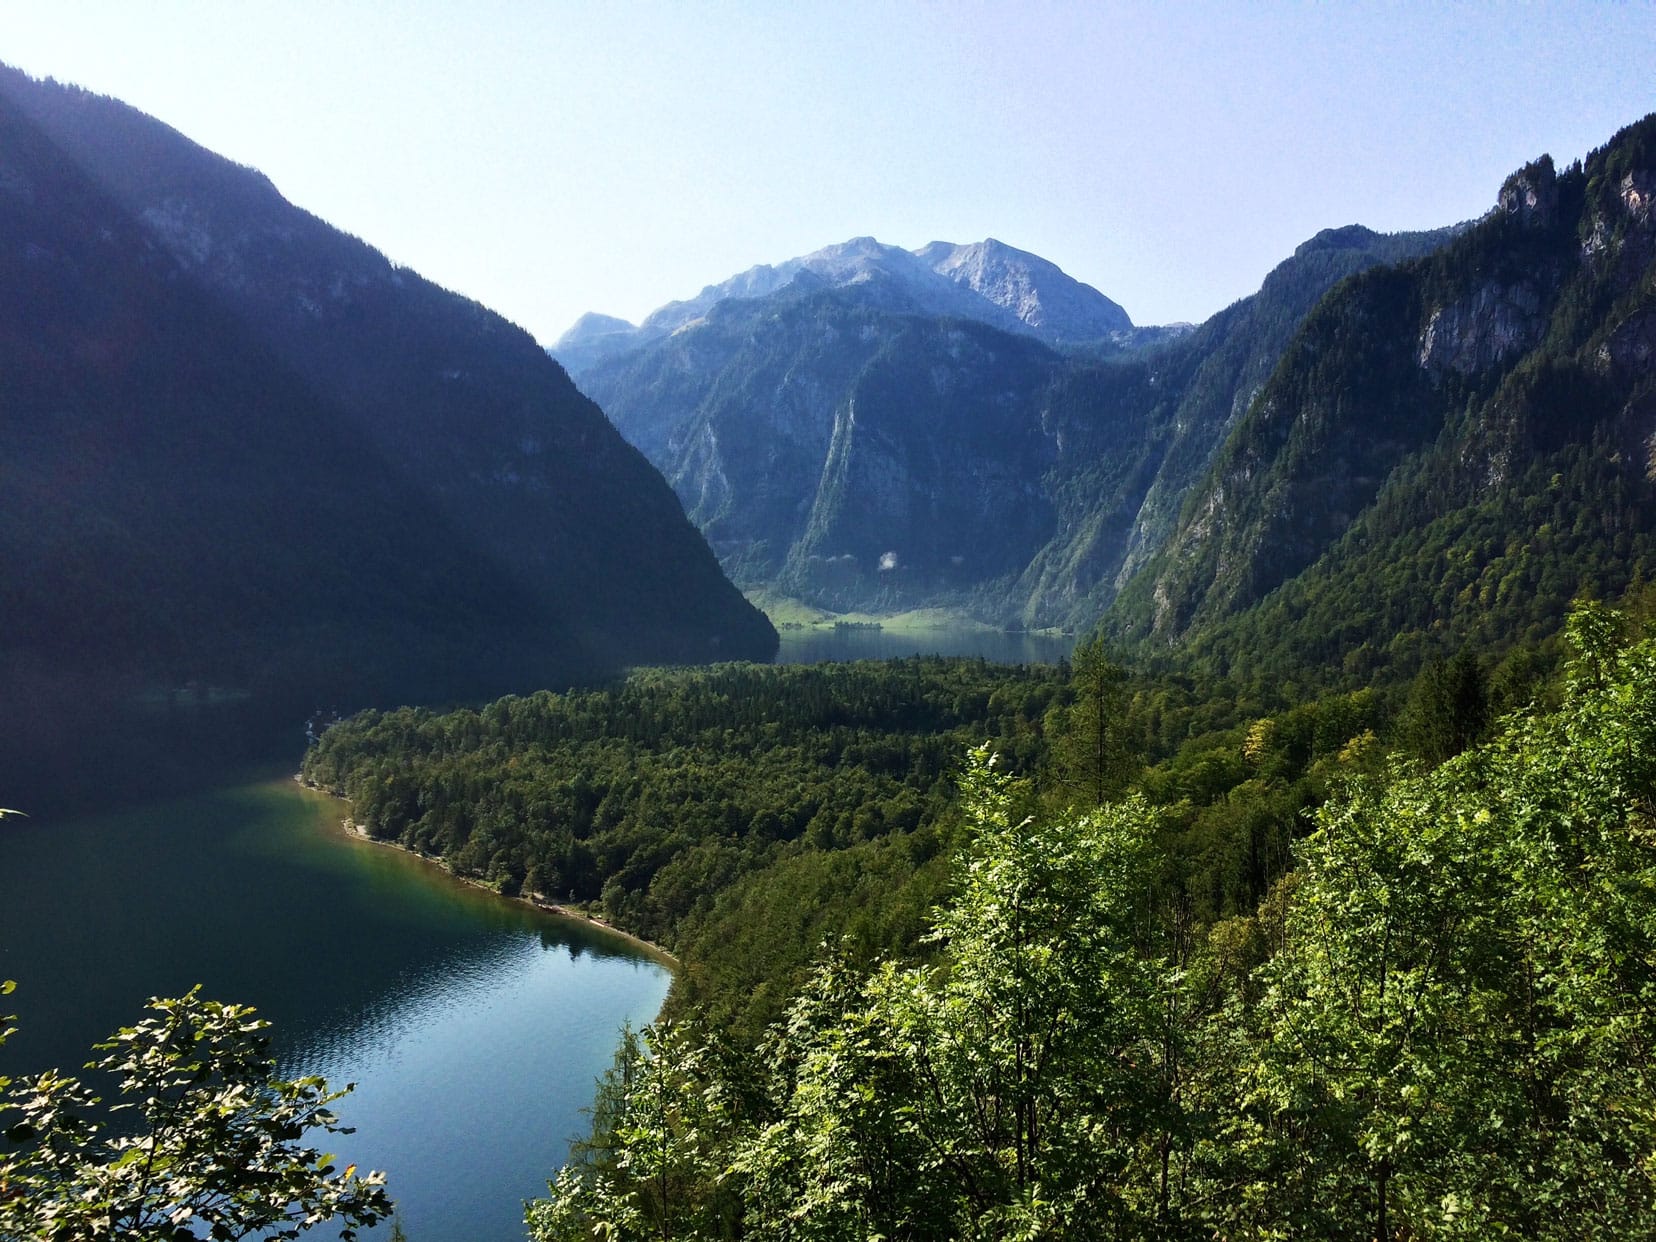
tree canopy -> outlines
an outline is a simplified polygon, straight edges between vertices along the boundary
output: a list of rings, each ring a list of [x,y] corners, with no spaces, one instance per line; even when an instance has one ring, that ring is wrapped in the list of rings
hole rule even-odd
[[[337,1168],[332,1157],[307,1144],[308,1135],[347,1133],[330,1106],[352,1089],[332,1090],[320,1077],[278,1078],[262,1032],[267,1026],[250,1007],[204,1000],[197,989],[182,997],[150,1001],[151,1016],[95,1047],[104,1054],[87,1068],[115,1078],[122,1100],[107,1107],[77,1078],[51,1070],[13,1082],[1,1079],[0,1240],[65,1242],[218,1242],[253,1237],[287,1240],[332,1221],[346,1240],[391,1214],[383,1173]]]
[[[967,839],[954,861],[952,896],[933,919],[934,961],[862,968],[830,955],[753,1053],[686,1025],[650,1028],[623,1047],[586,1160],[562,1170],[527,1216],[537,1242],[583,1237],[906,1238],[1436,1238],[1650,1236],[1656,1229],[1655,907],[1656,641],[1616,647],[1617,615],[1589,605],[1575,612],[1563,705],[1552,714],[1507,718],[1497,736],[1428,770],[1408,760],[1341,779],[1296,850],[1297,867],[1251,913],[1193,928],[1155,890],[1161,811],[1137,795],[1085,812],[1026,814],[1028,800],[982,749],[968,763],[961,806]]]

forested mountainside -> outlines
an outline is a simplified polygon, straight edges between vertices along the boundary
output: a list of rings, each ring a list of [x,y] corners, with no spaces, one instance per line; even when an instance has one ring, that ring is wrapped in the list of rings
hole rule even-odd
[[[1268,274],[1258,291],[1213,316],[1189,334],[1123,359],[1071,364],[1047,402],[1048,418],[1067,451],[1046,484],[1058,497],[1060,522],[1054,537],[1037,552],[1006,596],[1022,624],[1087,629],[1173,529],[1186,494],[1204,477],[1226,437],[1270,375],[1300,323],[1330,289],[1353,274],[1431,252],[1455,233],[1454,228],[1387,235],[1354,225],[1320,231]]]
[[[1228,429],[1266,378],[1298,323],[1328,288],[1350,273],[1432,249],[1448,232],[1383,236],[1352,226],[1319,234],[1269,276],[1260,290],[1190,333],[1097,333],[1089,349],[1060,353],[989,319],[942,318],[883,267],[861,267],[858,280],[832,284],[808,267],[781,285],[781,269],[760,269],[651,316],[623,354],[571,367],[631,441],[659,465],[733,577],[744,586],[772,588],[830,608],[888,610],[943,603],[1003,624],[1090,626],[1120,584],[1170,533],[1183,495],[1203,474]],[[602,333],[614,347],[615,323],[590,320],[576,342]],[[1048,345],[1080,340],[1080,328],[1046,338]],[[986,270],[968,262],[955,247],[956,272]],[[1026,255],[1021,273],[1045,262]],[[1039,305],[1062,304],[1050,290]]]
[[[1388,659],[1416,660],[1443,646],[1445,634],[1489,644],[1550,628],[1576,593],[1617,591],[1650,565],[1656,522],[1652,453],[1656,416],[1656,128],[1655,115],[1618,133],[1606,146],[1560,172],[1545,156],[1509,178],[1492,213],[1430,256],[1364,274],[1340,286],[1308,318],[1204,479],[1185,499],[1177,528],[1124,591],[1106,620],[1120,638],[1184,643],[1220,669],[1336,666],[1358,681]]]
[[[1646,585],[1619,611],[1586,604],[1569,621],[1567,650],[1552,638],[1494,667],[1470,648],[1400,685],[1298,700],[1281,684],[1269,700],[1189,675],[1128,673],[1090,641],[1067,668],[1008,668],[957,659],[641,672],[604,691],[505,699],[478,711],[368,713],[331,728],[305,758],[307,776],[354,799],[358,825],[511,892],[575,903],[671,945],[683,962],[668,1021],[624,1042],[593,1111],[593,1132],[530,1215],[534,1238],[793,1237],[807,1218],[827,1237],[1282,1237],[1644,1236],[1656,1214],[1650,1167],[1650,920],[1647,815],[1656,660],[1651,628],[1656,589]]]
[[[756,1049],[732,1043],[712,1024],[659,1025],[625,1042],[595,1104],[593,1134],[528,1212],[533,1239],[758,1238],[846,1238],[1387,1239],[1649,1237],[1656,1228],[1656,1181],[1652,1177],[1652,916],[1647,794],[1655,777],[1656,647],[1616,648],[1612,614],[1589,608],[1572,618],[1573,657],[1557,712],[1508,718],[1494,740],[1437,766],[1350,773],[1355,746],[1333,759],[1349,772],[1305,825],[1295,869],[1248,915],[1209,923],[1158,889],[1170,865],[1165,813],[1139,795],[1061,814],[1030,810],[1029,792],[983,749],[966,764],[951,889],[927,921],[926,956],[865,966],[832,946]]]
[[[0,69],[0,503],[1,507],[0,666],[24,702],[43,702],[55,688],[73,697],[120,678],[124,693],[189,684],[368,701],[393,680],[439,693],[573,680],[632,662],[769,656],[775,632],[732,588],[659,476],[526,334],[475,303],[440,289],[286,202],[262,176],[209,153],[156,121],[110,99]]]

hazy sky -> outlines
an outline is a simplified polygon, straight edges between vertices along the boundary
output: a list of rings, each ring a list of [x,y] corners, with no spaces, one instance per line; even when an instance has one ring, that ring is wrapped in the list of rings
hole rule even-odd
[[[873,3],[803,0],[744,3],[566,3],[559,0],[365,0],[361,3],[245,0],[0,0],[0,60],[125,99],[220,153],[265,171],[288,198],[439,282],[488,304],[550,343],[585,309],[632,318],[759,262],[774,262],[861,234],[909,247],[992,237],[1040,253],[1123,304],[1137,323],[1200,320],[1257,287],[1268,269],[1319,228],[1357,222],[1388,230],[1437,226],[1483,213],[1507,173],[1543,152],[1572,161],[1656,107],[1656,4],[1623,4]]]

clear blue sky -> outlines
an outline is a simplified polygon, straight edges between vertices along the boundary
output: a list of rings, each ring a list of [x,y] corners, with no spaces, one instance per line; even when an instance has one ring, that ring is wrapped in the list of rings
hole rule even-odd
[[[991,237],[1040,253],[1122,303],[1139,324],[1202,319],[1255,288],[1268,269],[1319,228],[1357,222],[1388,230],[1437,226],[1483,213],[1506,173],[1543,152],[1572,161],[1656,107],[1656,4],[884,3],[802,0],[742,3],[300,0],[0,0],[0,60],[125,99],[219,152],[265,171],[287,197],[437,281],[494,307],[550,343],[585,309],[632,318],[738,271],[865,233],[907,247]]]

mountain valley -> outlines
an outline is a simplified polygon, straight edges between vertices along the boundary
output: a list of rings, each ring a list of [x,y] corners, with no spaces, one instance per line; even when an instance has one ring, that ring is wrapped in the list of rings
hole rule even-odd
[[[1258,291],[1195,328],[1142,329],[1046,261],[996,242],[905,251],[864,238],[736,277],[631,325],[585,318],[552,350],[625,435],[660,468],[734,580],[747,590],[834,611],[883,614],[939,607],[1000,627],[1085,630],[1100,621],[1123,644],[1210,646],[1225,669],[1255,640],[1326,666],[1369,644],[1346,671],[1359,678],[1389,642],[1410,666],[1445,646],[1445,630],[1491,638],[1513,619],[1478,622],[1464,600],[1523,601],[1520,629],[1558,618],[1573,593],[1619,591],[1645,556],[1652,506],[1642,443],[1650,435],[1651,119],[1561,172],[1545,157],[1511,177],[1484,218],[1426,233],[1382,235],[1356,225],[1319,232],[1269,274]],[[985,295],[975,307],[946,302],[930,278],[942,271]],[[1436,563],[1437,591],[1424,593],[1410,564]]]
[[[1045,258],[992,239],[905,249],[864,236],[735,275],[640,321],[586,314],[553,347],[288,202],[271,182],[118,101],[0,67],[0,805],[0,874],[0,997],[23,1016],[0,1019],[0,1239],[330,1233],[490,1242],[665,1238],[1570,1238],[1656,1235],[1656,210],[1656,113],[1569,164],[1541,155],[1506,178],[1478,219],[1400,234],[1352,224],[1315,231],[1244,297],[1199,324],[1146,325]],[[148,995],[154,1015],[96,1047],[142,1100],[108,1136],[66,1067]],[[536,172],[620,215],[631,184],[550,161]],[[919,654],[906,627],[941,617],[998,642]],[[245,1011],[209,997],[242,998],[281,1020],[280,1065]]]

